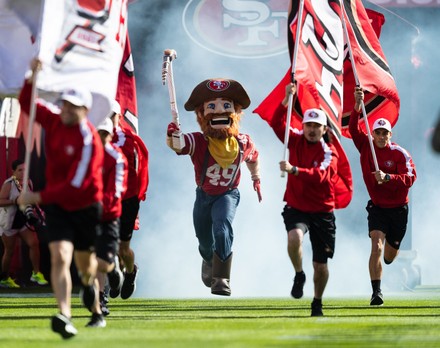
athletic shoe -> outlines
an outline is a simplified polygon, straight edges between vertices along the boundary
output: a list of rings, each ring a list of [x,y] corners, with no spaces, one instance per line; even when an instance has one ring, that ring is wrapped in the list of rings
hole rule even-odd
[[[297,273],[295,276],[293,286],[291,292],[291,296],[295,298],[296,299],[300,299],[303,295],[303,288],[306,281],[306,276],[304,272],[300,272],[302,273]]]
[[[138,269],[137,265],[135,264],[134,263],[134,268],[132,273],[128,273],[124,272],[124,279],[123,284],[121,288],[121,294],[120,294],[122,299],[128,299],[134,292],[136,288],[136,280]]]
[[[86,286],[82,285],[79,295],[81,299],[84,306],[90,311],[91,311],[92,307],[95,302],[95,289],[93,285],[90,285]]]
[[[206,287],[207,287],[211,288],[212,280],[212,262],[208,262],[203,259],[202,262],[201,275],[202,281]]]
[[[101,314],[96,313],[92,313],[92,315],[91,319],[86,325],[86,327],[102,328],[106,327],[106,322],[103,315]]]
[[[53,316],[51,322],[51,326],[53,331],[58,333],[65,339],[71,338],[77,334],[77,330],[73,325],[71,322],[67,317],[60,313],[55,316]]]
[[[107,306],[108,300],[104,292],[100,292],[99,295],[100,300],[100,304],[101,310],[103,315],[106,316],[110,314],[110,312]]]
[[[34,273],[36,272],[32,272],[31,279],[30,277],[31,282],[37,283],[39,285],[47,285],[48,283],[48,282],[45,278],[43,274],[40,272]]]
[[[19,285],[10,277],[7,278],[2,280],[0,280],[0,287],[5,288],[20,288],[20,285]]]
[[[371,306],[378,306],[382,305],[384,301],[383,300],[383,296],[380,290],[375,290],[377,291],[374,291],[371,298],[370,303]]]
[[[107,274],[109,286],[110,288],[109,294],[111,298],[115,298],[119,296],[124,279],[124,276],[120,268],[118,255],[115,258],[115,266],[113,270]]]
[[[311,304],[311,315],[312,317],[323,316],[322,305],[322,303],[318,303],[313,301]]]

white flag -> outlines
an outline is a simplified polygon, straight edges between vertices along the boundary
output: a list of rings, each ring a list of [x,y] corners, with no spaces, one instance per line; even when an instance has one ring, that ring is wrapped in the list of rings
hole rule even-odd
[[[43,98],[49,99],[57,97],[59,92],[69,88],[89,89],[93,96],[93,105],[89,115],[91,122],[97,125],[106,117],[110,110],[110,101],[115,98],[118,80],[119,69],[124,48],[127,28],[127,0],[45,0],[41,27],[39,56],[43,63],[43,70],[38,74],[37,88],[50,94],[39,94]]]
[[[127,31],[127,0],[0,0],[0,95],[16,95],[22,86],[25,72],[29,69],[30,60],[37,55],[42,61],[44,69],[38,74],[37,83],[39,96],[52,102],[56,101],[63,90],[73,88],[89,89],[93,96],[93,105],[88,118],[96,125],[100,123],[110,111],[110,101],[115,99],[119,72]],[[32,37],[36,43],[32,44]]]

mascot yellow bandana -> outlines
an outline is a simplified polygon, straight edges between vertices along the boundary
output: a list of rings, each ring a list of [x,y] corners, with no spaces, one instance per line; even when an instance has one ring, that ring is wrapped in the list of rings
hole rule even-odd
[[[234,137],[228,137],[224,139],[213,138],[208,136],[208,149],[210,153],[219,165],[224,169],[230,166],[234,162],[237,157],[239,149],[238,140]]]

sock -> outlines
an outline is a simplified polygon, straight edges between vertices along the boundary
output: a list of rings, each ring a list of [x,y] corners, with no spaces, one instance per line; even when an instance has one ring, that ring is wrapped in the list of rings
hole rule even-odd
[[[313,298],[313,304],[322,305],[322,299],[319,299]]]
[[[373,292],[382,290],[380,289],[381,285],[381,281],[380,279],[378,280],[373,280],[371,281]]]

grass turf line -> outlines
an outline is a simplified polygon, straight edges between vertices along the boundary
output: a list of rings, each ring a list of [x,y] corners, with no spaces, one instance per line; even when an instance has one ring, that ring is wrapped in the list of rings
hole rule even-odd
[[[50,330],[50,317],[57,312],[54,297],[0,298],[0,347],[36,348],[41,347],[88,347],[120,348],[145,347],[318,347],[440,347],[440,295],[428,298],[387,298],[384,307],[370,307],[367,299],[342,299],[332,298],[324,299],[324,318],[310,318],[310,299],[214,299],[166,300],[132,299],[124,301],[111,299],[109,305],[111,313],[107,318],[107,327],[102,329],[84,328],[90,317],[90,313],[80,305],[78,298],[73,298],[73,322],[79,332],[77,336],[66,341]]]

